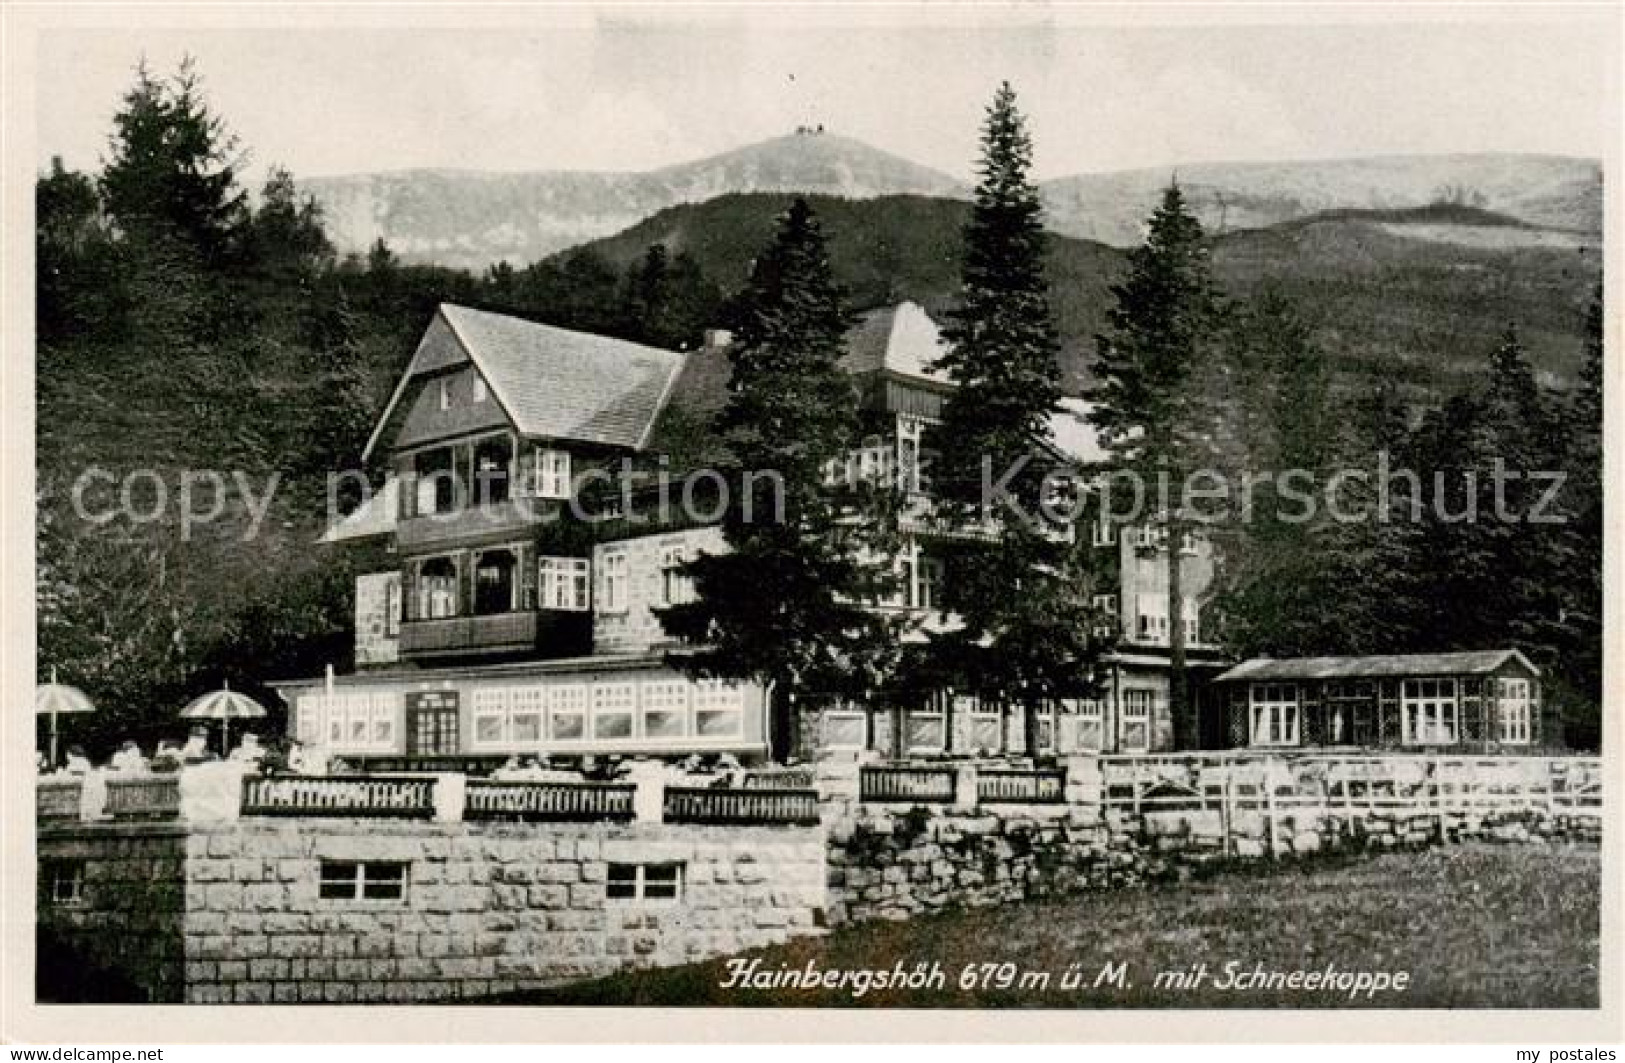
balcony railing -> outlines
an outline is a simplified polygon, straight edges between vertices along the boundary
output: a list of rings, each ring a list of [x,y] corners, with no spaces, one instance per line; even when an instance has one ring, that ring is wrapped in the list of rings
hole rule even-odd
[[[468,820],[558,821],[628,821],[633,819],[635,786],[626,784],[526,782],[496,782],[469,780],[466,790],[464,818]]]
[[[442,513],[405,517],[399,520],[396,527],[397,543],[402,550],[410,550],[418,546],[513,532],[529,528],[541,522],[560,503],[529,497],[518,497],[500,503],[468,506]]]
[[[538,618],[534,610],[508,613],[406,621],[401,624],[400,642],[401,652],[406,655],[419,655],[476,651],[496,651],[529,649],[537,646]]]
[[[664,817],[667,822],[705,824],[789,824],[806,825],[819,823],[819,795],[815,790],[792,789],[739,789],[667,787],[664,792]]]
[[[274,776],[272,777],[244,777],[241,809],[242,815],[289,816],[374,817],[428,819],[434,815],[434,780],[425,778]]]
[[[126,778],[108,778],[106,788],[105,811],[116,819],[164,819],[176,817],[180,811],[180,795],[179,778],[175,774]]]

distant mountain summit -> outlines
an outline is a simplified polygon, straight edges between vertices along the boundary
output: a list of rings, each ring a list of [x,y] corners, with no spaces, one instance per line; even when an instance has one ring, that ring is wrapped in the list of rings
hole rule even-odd
[[[478,269],[501,260],[521,265],[634,226],[659,211],[733,194],[796,192],[863,200],[902,196],[968,199],[970,189],[956,178],[850,138],[816,130],[802,130],[710,157],[640,173],[554,171],[530,173],[418,170],[308,179],[301,184],[325,207],[328,230],[342,252],[363,251],[381,236],[404,260]],[[1215,233],[1267,227],[1331,210],[1406,210],[1441,201],[1493,211],[1534,226],[1590,234],[1601,233],[1602,169],[1596,160],[1549,156],[1481,154],[1391,157],[1271,163],[1210,163],[1058,178],[1042,184],[1049,227],[1058,233],[1123,247],[1139,242],[1143,222],[1170,178],[1176,175],[1203,224]]]
[[[844,136],[804,130],[714,156],[642,173],[573,172],[501,173],[443,170],[419,170],[309,179],[301,183],[324,207],[328,230],[342,252],[363,251],[381,236],[403,260],[479,268],[504,259],[516,265],[538,260],[562,249],[620,231],[661,210],[737,192],[797,192],[864,199],[901,193],[962,198],[968,190],[952,177]]]

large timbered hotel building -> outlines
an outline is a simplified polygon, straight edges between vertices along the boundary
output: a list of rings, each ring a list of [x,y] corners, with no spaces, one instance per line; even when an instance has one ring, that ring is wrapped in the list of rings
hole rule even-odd
[[[378,559],[377,569],[356,579],[354,674],[279,682],[297,739],[346,757],[730,753],[746,758],[874,749],[900,754],[999,753],[1023,748],[1020,708],[949,691],[896,711],[870,705],[831,709],[771,734],[770,692],[756,685],[694,681],[668,665],[668,654],[681,649],[664,634],[656,611],[693,593],[679,567],[698,552],[724,549],[719,528],[693,516],[704,504],[650,513],[630,511],[616,484],[624,461],[675,475],[716,458],[706,424],[724,399],[729,368],[723,336],[685,355],[445,304],[425,332],[367,446],[391,470],[383,487],[324,537]],[[1169,749],[1167,546],[1151,529],[1082,529],[1112,573],[1096,603],[1119,619],[1121,642],[1108,661],[1104,696],[1052,706],[1040,722],[1040,740],[1049,751],[1147,751]],[[931,365],[943,353],[938,329],[922,308],[905,303],[864,315],[849,335],[843,366],[852,374],[868,433],[842,472],[850,476],[914,476],[923,428],[937,416],[950,385]],[[909,541],[898,557],[902,590],[876,607],[907,611],[924,626],[952,622],[939,611],[944,567],[932,549],[941,528],[924,519],[905,523]],[[1203,640],[1199,606],[1213,569],[1205,542],[1182,543],[1191,664],[1198,674],[1215,674],[1223,662]],[[1063,457],[1083,463],[1101,456],[1079,403],[1054,417],[1054,440]]]

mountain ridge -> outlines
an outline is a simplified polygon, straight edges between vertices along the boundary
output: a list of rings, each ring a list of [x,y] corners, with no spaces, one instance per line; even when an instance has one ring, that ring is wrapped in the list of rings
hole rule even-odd
[[[420,168],[305,179],[299,183],[323,205],[328,228],[342,253],[360,253],[382,237],[404,261],[479,269],[503,260],[518,266],[630,227],[662,209],[734,193],[792,192],[860,199],[909,194],[968,199],[971,190],[959,179],[846,136],[804,131],[645,171],[485,171],[456,168]],[[1601,167],[1596,161],[1562,156],[1478,153],[1451,155],[1391,155],[1331,160],[1207,163],[1063,176],[1041,183],[1049,227],[1060,235],[1093,239],[1119,247],[1138,242],[1141,224],[1170,176],[1176,173],[1196,213],[1210,229],[1258,228],[1332,208],[1406,208],[1449,195],[1545,227],[1601,231]]]

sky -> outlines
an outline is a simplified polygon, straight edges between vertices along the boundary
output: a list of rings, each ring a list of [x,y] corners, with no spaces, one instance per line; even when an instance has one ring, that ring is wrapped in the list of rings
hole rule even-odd
[[[41,33],[36,50],[38,164],[60,154],[72,168],[94,168],[104,156],[113,114],[143,54],[156,73],[172,72],[183,54],[195,56],[209,102],[249,151],[253,170],[281,164],[300,177],[427,167],[491,170],[641,170],[696,159],[816,123],[961,178],[969,178],[983,109],[1001,78],[1012,80],[1034,135],[1037,177],[1216,161],[1309,159],[1393,154],[1497,151],[1599,156],[1608,154],[1618,32],[1610,11],[1559,9],[1490,21],[1382,21],[1368,17],[1283,25],[1107,25],[1058,17],[1035,4],[996,19],[936,19],[915,8],[886,17],[808,17],[792,23],[736,10],[657,15],[634,9],[595,13],[524,10],[501,27],[365,25],[267,29],[52,29]]]

